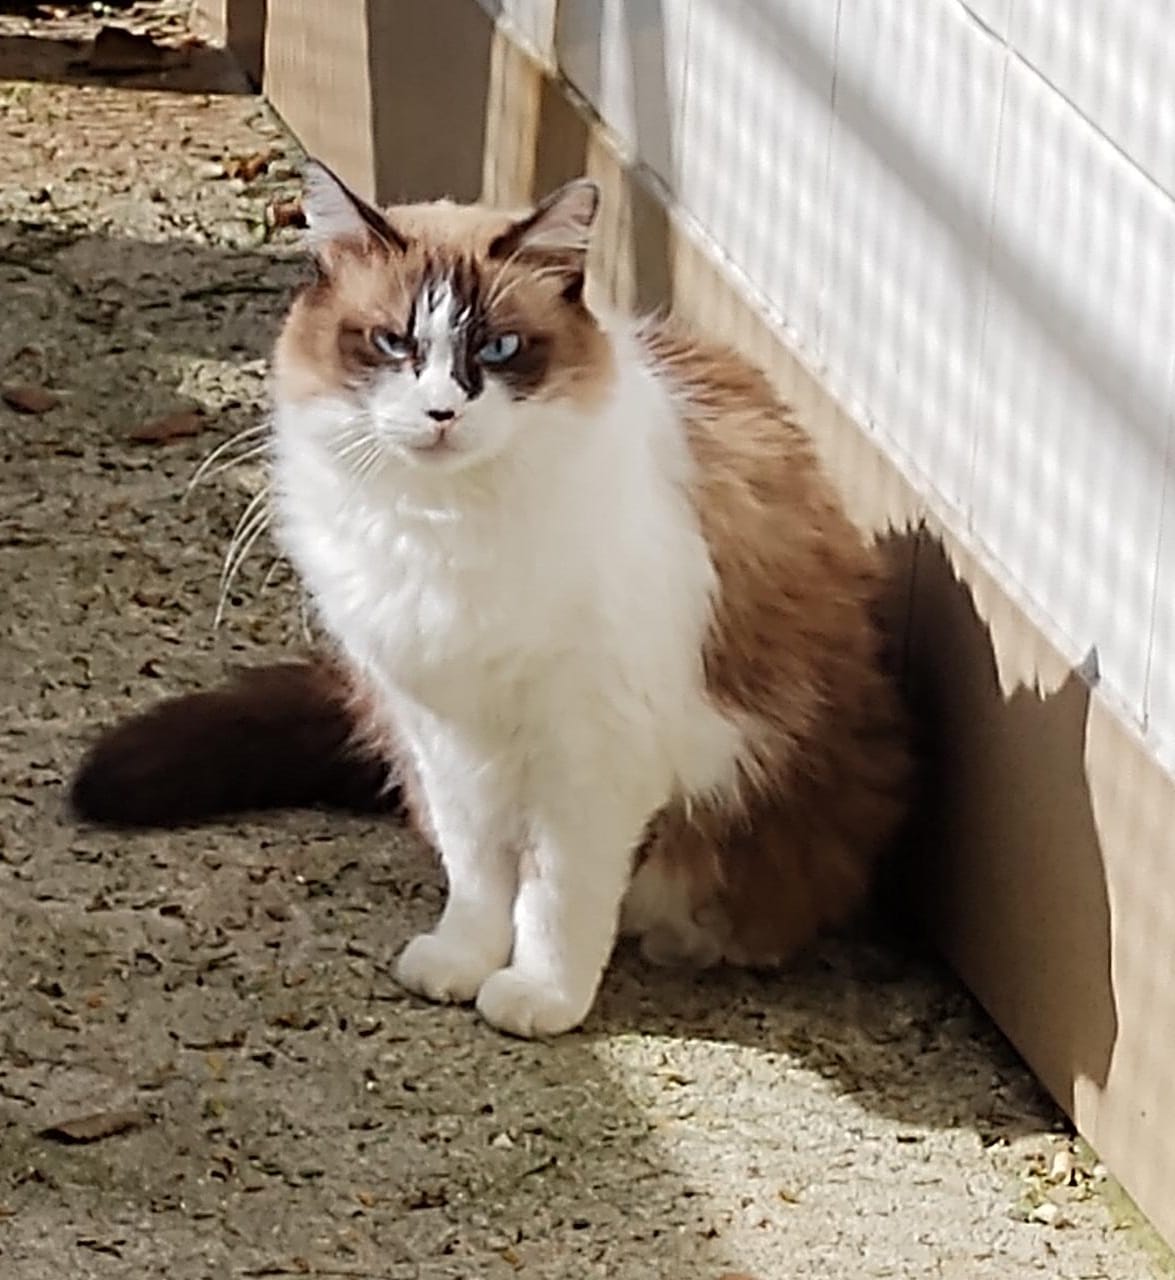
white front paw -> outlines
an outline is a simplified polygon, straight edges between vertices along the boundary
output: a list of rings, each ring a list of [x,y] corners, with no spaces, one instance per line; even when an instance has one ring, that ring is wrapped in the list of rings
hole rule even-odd
[[[556,986],[533,977],[516,968],[506,967],[490,975],[481,986],[477,996],[476,1006],[480,1014],[489,1024],[506,1033],[525,1038],[552,1036],[571,1030],[582,1022],[590,1008],[591,996],[585,1001],[573,1001]]]
[[[397,981],[410,990],[433,1001],[448,1003],[471,1002],[487,977],[497,966],[496,960],[485,956],[476,950],[433,933],[419,934],[407,944],[396,963],[395,974]]]

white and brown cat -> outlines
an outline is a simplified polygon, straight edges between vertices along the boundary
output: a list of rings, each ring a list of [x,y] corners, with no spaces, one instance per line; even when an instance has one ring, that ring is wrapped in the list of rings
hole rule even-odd
[[[230,688],[165,703],[101,739],[74,784],[75,809],[96,820],[157,823],[190,820],[235,808],[320,801],[373,803],[388,769],[444,862],[449,898],[435,929],[410,941],[397,962],[400,982],[435,1001],[472,1001],[492,1025],[526,1037],[575,1028],[589,1012],[618,931],[638,935],[652,960],[774,966],[856,908],[904,813],[910,770],[903,708],[883,663],[875,609],[879,569],[821,472],[808,439],[761,375],[734,354],[666,322],[595,312],[584,300],[585,257],[599,196],[592,182],[571,182],[523,216],[444,202],[376,211],[319,165],[310,165],[304,202],[317,277],[294,301],[275,353],[273,462],[276,530],[338,652],[330,662],[265,670]]]

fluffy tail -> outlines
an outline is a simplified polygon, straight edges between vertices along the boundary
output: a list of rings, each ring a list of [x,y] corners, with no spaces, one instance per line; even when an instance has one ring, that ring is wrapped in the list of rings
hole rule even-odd
[[[248,670],[218,689],[169,699],[108,729],[91,748],[72,782],[70,801],[76,817],[99,824],[126,827],[173,827],[190,825],[231,814],[266,809],[326,806],[361,812],[395,811],[399,805],[399,790],[388,785],[388,764],[355,742],[356,719],[341,675],[326,663],[292,663]]]

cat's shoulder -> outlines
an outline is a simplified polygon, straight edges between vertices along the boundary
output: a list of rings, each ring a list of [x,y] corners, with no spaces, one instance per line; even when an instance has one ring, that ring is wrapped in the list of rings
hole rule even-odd
[[[731,347],[700,335],[671,315],[642,320],[635,335],[654,373],[669,387],[680,414],[693,458],[705,471],[717,467],[729,474],[739,472],[761,486],[766,476],[775,475],[777,485],[790,488],[800,477],[816,478],[819,469],[811,437],[762,370]],[[786,475],[777,470],[784,463]]]
[[[636,338],[655,372],[684,391],[693,399],[731,408],[756,408],[766,412],[778,413],[786,411],[764,373],[730,346],[699,333],[671,314],[645,317],[636,325]]]

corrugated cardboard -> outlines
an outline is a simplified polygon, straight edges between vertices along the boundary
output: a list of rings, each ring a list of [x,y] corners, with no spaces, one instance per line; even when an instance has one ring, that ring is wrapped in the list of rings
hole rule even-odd
[[[309,153],[323,157],[359,194],[384,204],[446,194],[460,200],[476,199],[481,192],[493,20],[468,0],[401,0],[393,6],[378,0],[287,0],[197,0],[200,20],[226,42]]]
[[[830,396],[712,251],[668,209],[658,175],[622,164],[619,145],[570,86],[545,73],[494,26],[474,0],[421,0],[397,5],[395,29],[388,27],[387,6],[344,0],[282,0],[265,22],[265,88],[299,137],[364,192],[384,198],[451,194],[516,205],[585,170],[601,181],[604,197],[595,263],[596,286],[626,306],[670,303],[686,317],[736,345],[768,370],[807,423],[860,523],[883,543],[894,569],[890,615],[904,649],[907,677],[927,735],[926,827],[905,879],[941,949],[1161,1232],[1175,1242],[1175,1100],[1169,1087],[1171,1047],[1175,1039],[1175,784],[1099,694],[1096,654],[1072,670],[1007,586],[907,481],[899,464]],[[223,0],[229,32],[257,31],[261,0]]]

